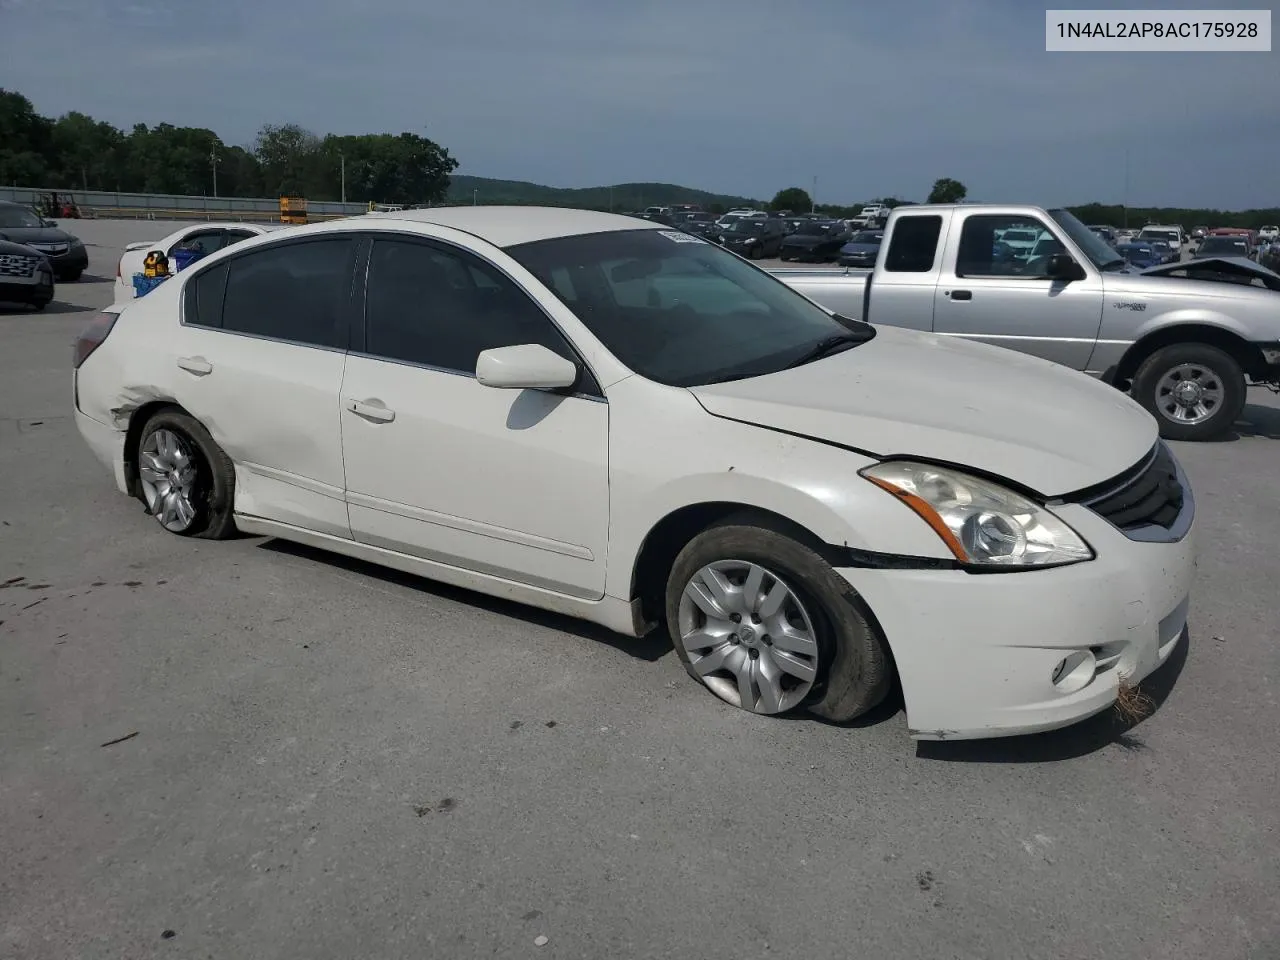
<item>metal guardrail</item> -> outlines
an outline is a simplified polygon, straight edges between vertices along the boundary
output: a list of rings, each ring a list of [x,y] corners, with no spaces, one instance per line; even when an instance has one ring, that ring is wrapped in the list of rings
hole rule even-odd
[[[279,223],[281,218],[279,198],[202,197],[177,195],[0,186],[0,199],[38,208],[45,196],[51,193],[73,200],[84,216],[103,218],[173,220],[196,220],[233,219]],[[321,220],[367,213],[367,204],[329,201],[308,201],[309,220]]]

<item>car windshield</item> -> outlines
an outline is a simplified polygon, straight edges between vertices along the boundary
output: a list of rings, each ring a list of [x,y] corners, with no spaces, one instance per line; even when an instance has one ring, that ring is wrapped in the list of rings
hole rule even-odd
[[[743,234],[758,235],[762,233],[764,228],[763,222],[759,220],[749,219],[744,219],[736,222],[731,225],[726,232],[736,234]]]
[[[835,223],[828,221],[807,221],[799,225],[796,232],[801,235],[821,236],[830,232]]]
[[[1172,244],[1177,242],[1178,234],[1174,231],[1152,230],[1144,229],[1140,235],[1142,238],[1154,241],[1158,240]]]
[[[855,234],[852,238],[850,242],[854,243],[869,244],[876,244],[882,242],[883,237],[883,233],[867,231],[862,231]]]
[[[32,212],[20,206],[0,206],[0,228],[41,228],[43,224],[42,220]]]
[[[1116,269],[1123,266],[1125,261],[1108,242],[1085,226],[1078,218],[1065,209],[1052,209],[1047,212],[1054,221],[1098,270]]]
[[[1204,240],[1199,249],[1199,253],[1230,253],[1247,252],[1248,248],[1247,244],[1244,240],[1227,237],[1209,237]]]
[[[1132,259],[1134,258],[1143,259],[1151,256],[1153,251],[1151,247],[1147,245],[1130,245],[1122,245],[1117,249],[1125,258]]]
[[[636,230],[600,233],[533,242],[509,247],[506,252],[543,282],[622,363],[643,377],[666,385],[689,387],[774,373],[805,358],[823,344],[859,343],[874,336],[874,328],[857,321],[836,318],[774,277],[724,249],[682,233],[658,230]]]

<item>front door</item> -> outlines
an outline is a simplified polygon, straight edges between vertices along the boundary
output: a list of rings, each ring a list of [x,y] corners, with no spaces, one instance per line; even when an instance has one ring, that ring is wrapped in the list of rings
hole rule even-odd
[[[608,405],[587,372],[575,393],[493,389],[475,380],[476,356],[486,348],[539,342],[582,364],[552,321],[523,290],[480,257],[452,246],[414,238],[374,239],[367,276],[364,343],[349,356],[342,385],[342,432],[348,505],[353,535],[358,541],[493,576],[589,599],[603,597],[608,525]]]
[[[1084,371],[1099,335],[1103,304],[1103,280],[1086,261],[1087,279],[1068,282],[1048,279],[1047,266],[1050,255],[1066,251],[1056,233],[1039,218],[1029,216],[971,215],[964,218],[954,265],[944,264],[936,288],[933,320],[935,333],[960,336],[1029,353]]]

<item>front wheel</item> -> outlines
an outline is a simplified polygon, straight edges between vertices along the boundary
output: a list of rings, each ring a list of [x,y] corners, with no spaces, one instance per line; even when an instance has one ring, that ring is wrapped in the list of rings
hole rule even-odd
[[[890,688],[889,658],[852,587],[812,550],[769,525],[766,519],[743,516],[729,519],[699,534],[678,555],[669,574],[665,602],[666,621],[676,652],[690,675],[727,703],[759,714],[781,714],[802,706],[820,717],[840,722],[853,719],[881,702]]]
[[[1163,439],[1194,441],[1212,440],[1227,433],[1243,409],[1246,398],[1246,385],[1243,372],[1238,362],[1226,352],[1209,344],[1183,343],[1164,347],[1147,358],[1134,376],[1132,390],[1134,398],[1156,417]]]

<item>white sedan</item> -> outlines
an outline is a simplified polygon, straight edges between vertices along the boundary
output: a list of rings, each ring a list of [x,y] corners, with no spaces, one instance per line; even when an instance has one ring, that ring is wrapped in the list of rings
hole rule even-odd
[[[146,255],[153,250],[161,251],[172,261],[176,252],[185,249],[196,251],[202,257],[244,240],[282,227],[278,224],[258,224],[234,222],[206,222],[183,227],[156,241],[130,242],[118,262],[114,287],[114,303],[123,303],[136,299],[131,277],[142,272]]]
[[[1057,728],[1105,710],[1168,657],[1185,630],[1194,562],[1192,489],[1149,414],[1123,394],[1080,373],[1011,351],[912,331],[875,327],[831,314],[736,255],[686,234],[625,217],[587,211],[463,206],[292,227],[215,252],[138,301],[96,317],[75,346],[75,415],[82,435],[126,494],[142,499],[163,532],[217,539],[235,532],[280,537],[597,622],[634,637],[662,625],[690,675],[727,703],[763,715],[799,710],[844,722],[874,707],[898,679],[914,738],[981,738]]]

